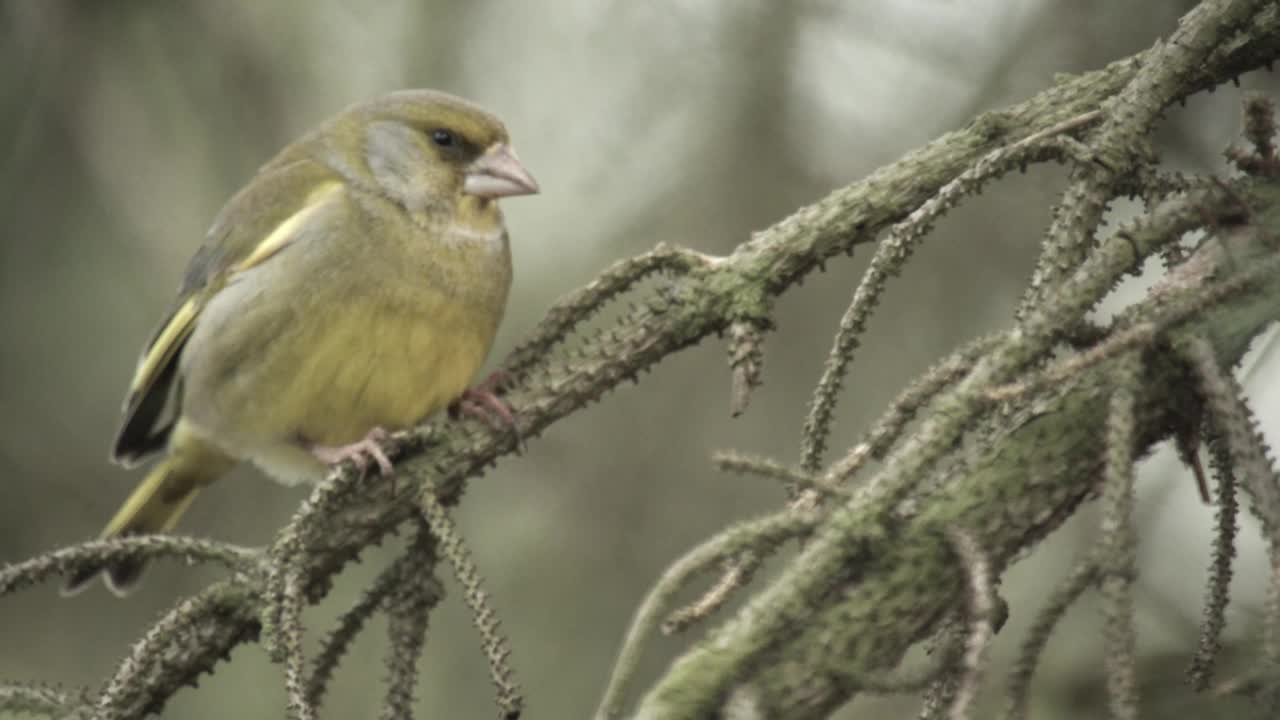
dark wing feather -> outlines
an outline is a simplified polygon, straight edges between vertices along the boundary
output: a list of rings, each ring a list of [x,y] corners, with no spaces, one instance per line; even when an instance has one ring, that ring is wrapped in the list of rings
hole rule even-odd
[[[161,416],[167,404],[170,389],[176,376],[177,362],[170,361],[164,367],[146,392],[138,396],[134,402],[125,408],[125,417],[113,447],[113,459],[127,467],[135,464],[165,447],[174,424],[173,418],[161,423]]]

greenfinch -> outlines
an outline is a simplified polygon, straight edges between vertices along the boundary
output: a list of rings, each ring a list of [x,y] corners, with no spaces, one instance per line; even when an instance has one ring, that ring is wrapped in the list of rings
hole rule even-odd
[[[347,459],[391,469],[376,441],[387,432],[412,426],[463,396],[488,353],[504,311],[512,275],[508,237],[498,199],[538,192],[538,185],[518,159],[501,120],[469,102],[434,90],[407,90],[348,108],[275,155],[221,210],[188,267],[171,311],[145,348],[128,391],[112,458],[127,467],[158,454],[157,462],[101,533],[104,538],[170,531],[201,489],[246,459],[286,485],[319,480],[330,465]],[[101,571],[110,590],[122,595],[136,584],[144,564],[124,561],[86,569],[69,579],[67,591],[76,591]]]

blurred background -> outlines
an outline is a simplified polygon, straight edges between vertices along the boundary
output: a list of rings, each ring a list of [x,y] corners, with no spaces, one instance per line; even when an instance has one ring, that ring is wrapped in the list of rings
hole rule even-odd
[[[608,2],[241,0],[219,2],[8,0],[0,2],[0,522],[0,563],[94,536],[139,477],[106,462],[123,392],[142,344],[170,301],[185,264],[219,206],[278,148],[342,106],[401,87],[435,87],[470,97],[503,117],[543,194],[505,203],[518,277],[492,363],[536,322],[548,304],[611,262],[665,241],[723,254],[760,228],[987,110],[1021,100],[1050,85],[1055,73],[1087,71],[1147,47],[1194,3],[1019,0]],[[718,476],[707,463],[711,450],[733,447],[795,461],[804,410],[834,329],[870,252],[864,250],[784,297],[767,348],[764,382],[746,416],[730,421],[724,347],[714,341],[671,358],[641,380],[555,426],[472,485],[458,515],[514,647],[514,662],[534,718],[584,717],[594,708],[623,632],[643,592],[675,556],[727,523],[777,506],[783,493],[759,480]],[[953,346],[1009,322],[1064,175],[1058,168],[1040,167],[997,184],[947,217],[888,295],[851,372],[832,445],[846,448],[905,383]],[[1212,517],[1169,452],[1151,458],[1142,485],[1141,676],[1152,715],[1198,713],[1181,673],[1195,645]],[[219,575],[216,570],[160,563],[133,597],[121,602],[99,587],[64,601],[51,585],[0,599],[0,678],[98,684],[155,615]],[[456,589],[432,618],[419,695],[424,717],[491,717],[492,695],[477,640]],[[180,529],[245,544],[265,544],[304,497],[245,468],[203,494]],[[1071,717],[1097,708],[1102,692],[1096,607],[1086,600],[1059,630],[1036,684],[1039,717]],[[281,717],[283,673],[255,646],[243,646],[197,689],[178,694],[166,717]],[[1220,152],[1238,136],[1240,90],[1229,86],[1172,111],[1160,130],[1160,149],[1171,166],[1197,171],[1221,168]],[[1096,521],[1087,510],[1005,579],[1012,617],[995,646],[1003,666],[1050,586],[1089,540]],[[378,619],[356,645],[321,711],[328,717],[367,716],[381,701],[385,625]],[[1229,634],[1245,662],[1257,629],[1265,563],[1251,528],[1245,529]],[[350,568],[327,603],[307,614],[309,627],[322,630],[392,555],[394,546]],[[1274,364],[1249,376],[1257,408],[1268,423],[1280,407]],[[842,711],[847,718],[912,711],[912,701],[865,698]],[[645,663],[647,683],[687,641],[659,640]],[[1275,76],[1252,75],[1241,85],[1279,95]],[[1114,299],[1138,298],[1139,280]],[[996,671],[986,701],[999,699]]]

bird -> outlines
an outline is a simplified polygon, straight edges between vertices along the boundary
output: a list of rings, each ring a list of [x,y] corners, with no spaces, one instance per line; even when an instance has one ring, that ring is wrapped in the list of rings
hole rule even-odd
[[[464,99],[436,90],[401,90],[347,108],[278,152],[220,210],[187,268],[169,313],[146,345],[129,386],[111,459],[127,468],[158,458],[100,535],[104,539],[171,531],[200,490],[246,460],[286,485],[319,481],[332,465],[349,460],[390,473],[393,467],[377,442],[393,431],[413,426],[462,398],[493,406],[491,383],[470,387],[490,349],[505,308],[512,279],[511,251],[499,199],[539,193],[539,185],[518,158],[504,124],[493,114]],[[123,596],[136,586],[145,563],[117,559],[73,573],[63,591],[74,594],[100,573],[111,592]]]

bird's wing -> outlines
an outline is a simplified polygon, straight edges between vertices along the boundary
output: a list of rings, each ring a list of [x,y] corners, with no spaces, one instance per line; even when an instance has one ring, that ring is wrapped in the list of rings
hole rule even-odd
[[[228,202],[215,220],[203,244],[190,261],[174,307],[146,347],[139,362],[124,403],[124,417],[111,455],[118,462],[130,465],[165,446],[174,418],[162,419],[177,375],[177,360],[207,301],[239,273],[263,263],[291,242],[310,216],[344,190],[341,181],[328,167],[305,158],[288,164],[268,166]]]

